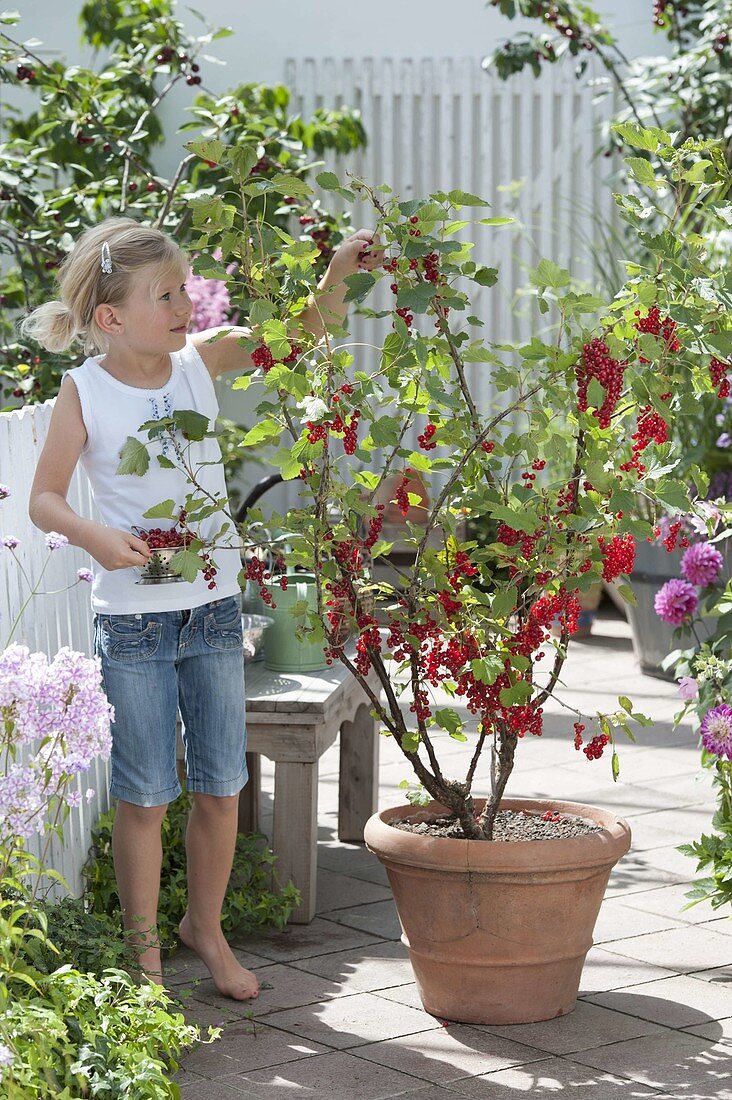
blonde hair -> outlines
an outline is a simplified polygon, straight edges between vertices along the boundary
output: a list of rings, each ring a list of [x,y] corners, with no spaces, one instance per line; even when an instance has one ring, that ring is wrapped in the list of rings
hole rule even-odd
[[[174,240],[159,230],[139,224],[130,218],[112,217],[84,231],[60,267],[57,278],[60,298],[46,303],[34,310],[20,325],[21,332],[50,351],[62,352],[78,340],[87,354],[108,350],[108,338],[95,321],[94,314],[98,305],[104,303],[114,306],[123,305],[130,292],[132,275],[141,268],[155,265],[161,270],[151,290],[154,297],[160,284],[171,271],[187,271],[188,261],[186,254]],[[111,273],[105,273],[102,264],[102,248],[106,243],[105,257],[111,260]]]

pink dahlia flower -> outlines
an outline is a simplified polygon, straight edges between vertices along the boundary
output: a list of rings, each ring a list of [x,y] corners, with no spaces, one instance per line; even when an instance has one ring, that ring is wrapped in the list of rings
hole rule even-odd
[[[720,757],[726,757],[732,761],[732,707],[726,704],[721,704],[707,711],[701,723],[700,732],[703,745],[710,752]]]
[[[686,581],[678,579],[672,579],[664,584],[656,594],[654,601],[654,607],[657,614],[664,622],[674,626],[680,626],[688,616],[692,616],[696,611],[699,601],[694,587]]]
[[[703,587],[707,587],[716,581],[721,571],[723,564],[723,557],[719,550],[707,542],[700,542],[691,545],[685,552],[681,560],[681,569],[685,577],[691,584]]]

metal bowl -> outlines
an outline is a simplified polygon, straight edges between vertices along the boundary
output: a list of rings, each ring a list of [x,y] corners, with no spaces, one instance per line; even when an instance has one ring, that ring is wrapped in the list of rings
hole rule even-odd
[[[183,581],[183,577],[173,571],[170,567],[170,562],[174,555],[184,547],[179,546],[153,549],[145,566],[135,566],[141,578],[136,584],[158,584],[171,583]]]
[[[271,617],[263,615],[244,613],[242,619],[244,655],[245,662],[253,661],[262,656],[265,631],[274,621]]]

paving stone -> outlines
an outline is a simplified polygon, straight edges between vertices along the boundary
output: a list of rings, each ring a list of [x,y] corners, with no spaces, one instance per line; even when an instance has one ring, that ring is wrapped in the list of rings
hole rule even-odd
[[[547,1094],[571,1089],[580,1100],[608,1100],[616,1096],[628,1100],[642,1100],[647,1097],[661,1100],[657,1090],[632,1084],[628,1079],[605,1072],[591,1069],[562,1058],[550,1058],[542,1061],[459,1081],[449,1086],[458,1096],[478,1100],[506,1100],[515,1093],[543,1096]]]
[[[267,1018],[268,1024],[337,1049],[342,1050],[403,1035],[414,1034],[440,1027],[440,1022],[425,1012],[397,1003],[390,1003],[372,993],[362,993],[335,998],[316,1006],[281,1011],[270,1014]]]
[[[351,1052],[357,1056],[441,1085],[464,1078],[545,1058],[545,1053],[500,1035],[458,1024],[451,1024],[421,1034],[405,1036],[356,1048]]]
[[[732,988],[732,966],[724,966],[722,967],[709,969],[691,973],[690,976],[727,988]]]
[[[279,1100],[283,1097],[308,1096],[316,1100],[385,1100],[392,1097],[415,1094],[424,1086],[419,1080],[386,1067],[378,1066],[345,1052],[334,1052],[296,1063],[290,1071],[286,1065],[270,1070],[261,1070],[240,1075],[241,1085],[261,1100]],[[447,1093],[444,1100],[449,1100],[455,1093]]]
[[[241,1004],[246,1005],[246,1014],[257,1018],[282,1009],[316,1004],[341,993],[340,986],[320,976],[306,972],[284,964],[271,964],[257,976],[260,978],[260,992],[257,998]],[[212,982],[201,984],[195,992],[196,998],[209,1004],[222,1008],[232,1004],[231,1000],[219,994]]]
[[[402,985],[380,990],[375,994],[379,997],[423,1011],[423,1007],[416,983],[413,981]]]
[[[692,936],[684,926],[668,930],[616,941],[606,947],[609,952],[639,960],[664,966],[679,973],[685,973],[732,964],[732,938],[702,927],[696,927]]]
[[[593,939],[596,944],[609,944],[614,941],[637,935],[643,935],[677,927],[689,927],[671,917],[646,912],[622,904],[623,898],[606,898],[601,907],[593,934]]]
[[[712,1021],[698,1026],[694,1025],[683,1029],[686,1032],[717,1041],[725,1041],[728,1045],[732,1044],[732,1017],[724,1019]]]
[[[261,1020],[223,1017],[220,1007],[201,1003],[191,1007],[195,1021],[199,1023],[204,1037],[207,1026],[221,1026],[222,1036],[211,1043],[199,1043],[185,1058],[185,1068],[208,1078],[219,1078],[233,1073],[290,1062],[327,1051],[329,1047],[271,1027]]]
[[[502,1036],[550,1054],[563,1055],[662,1031],[658,1025],[620,1011],[613,1011],[598,1004],[579,999],[573,1011],[565,1016],[543,1022],[515,1025],[482,1025],[479,1030]]]
[[[732,1016],[732,989],[726,986],[721,987],[686,975],[678,975],[658,981],[591,995],[586,999],[598,1004],[673,1028],[685,1028],[705,1025],[713,1020],[722,1019]]]
[[[271,961],[284,962],[326,954],[337,951],[369,945],[384,938],[368,934],[341,923],[316,917],[309,925],[290,925],[282,932],[266,930],[251,936],[239,938],[238,943],[245,948],[250,948]]]
[[[359,992],[371,992],[411,982],[413,977],[406,947],[400,941],[388,941],[352,951],[339,952],[304,960],[298,960],[294,965],[313,974],[318,974],[340,984],[342,994],[350,995]]]
[[[357,878],[388,884],[388,878],[384,868],[375,855],[366,848],[364,844],[356,845],[348,845],[340,843],[318,844],[318,866],[333,872],[345,874]]]
[[[396,940],[400,939],[402,931],[394,902],[390,896],[389,900],[343,909],[334,910],[330,912],[321,914],[324,918],[374,935],[382,938]]]
[[[231,1083],[227,1082],[225,1078],[220,1078],[214,1081],[195,1075],[185,1076],[172,1078],[180,1087],[181,1100],[256,1100],[255,1093],[245,1092]]]
[[[686,924],[703,924],[718,916],[708,902],[702,902],[690,908],[683,908],[690,902],[686,895],[690,888],[690,884],[676,884],[651,890],[638,890],[631,893],[622,902],[630,908],[638,908],[648,912],[671,917]]]
[[[342,873],[337,873],[320,867],[317,877],[317,911],[322,914],[330,910],[338,910],[389,899],[392,897],[389,886],[380,885]]]
[[[732,1048],[727,1045],[677,1031],[644,1037],[602,1048],[572,1055],[576,1062],[609,1072],[622,1066],[623,1075],[650,1087],[665,1091],[676,1097],[687,1097],[692,1100],[732,1100],[732,1086],[729,1081],[732,1068]]]
[[[673,976],[674,971],[654,964],[631,959],[610,952],[602,948],[592,948],[588,954],[581,978],[580,992],[584,995],[589,993],[615,989]]]
[[[210,981],[210,973],[207,967],[196,953],[186,948],[182,948],[164,963],[165,982],[178,996],[186,986],[194,989],[204,981]],[[234,954],[241,965],[250,970],[259,970],[272,964],[272,960],[248,951],[244,951],[234,948]]]

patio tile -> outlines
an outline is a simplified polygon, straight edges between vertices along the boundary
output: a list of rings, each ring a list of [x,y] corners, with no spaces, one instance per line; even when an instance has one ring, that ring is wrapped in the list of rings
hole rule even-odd
[[[732,966],[727,965],[718,968],[714,968],[696,972],[692,972],[689,976],[718,985],[724,988],[732,988]]]
[[[574,1055],[574,1061],[608,1072],[622,1065],[623,1074],[642,1084],[665,1091],[676,1097],[687,1097],[692,1100],[732,1100],[732,1086],[729,1082],[732,1068],[732,1049],[727,1045],[679,1032],[665,1032]]]
[[[673,976],[674,972],[669,969],[650,963],[624,957],[601,948],[592,948],[588,954],[582,974],[580,985],[580,992],[584,996],[590,993],[621,988]]]
[[[318,848],[318,866],[333,872],[344,874],[367,881],[380,882],[388,885],[388,878],[385,870],[374,854],[367,849],[364,844],[356,845],[347,845],[340,843],[333,844],[320,844]]]
[[[649,890],[632,892],[622,902],[629,907],[641,909],[648,912],[671,917],[685,924],[703,924],[717,917],[719,913],[714,911],[709,903],[703,902],[685,910],[689,900],[685,895],[690,889],[690,884],[676,884]]]
[[[385,938],[367,934],[356,929],[318,916],[309,925],[288,925],[285,931],[264,930],[252,935],[238,938],[237,943],[243,947],[255,949],[258,954],[272,961],[285,962],[327,954],[331,952],[364,946]]]
[[[346,873],[338,873],[320,867],[317,877],[317,911],[321,913],[343,909],[384,900],[391,899],[391,891],[388,885],[384,886],[351,876]]]
[[[679,975],[641,985],[590,995],[586,999],[598,1004],[673,1028],[684,1028],[703,1026],[714,1020],[722,1019],[732,1016],[732,988],[702,981],[695,977]]]
[[[388,941],[355,950],[340,952],[305,960],[299,960],[293,965],[312,974],[318,974],[340,984],[341,993],[347,995],[362,992],[371,992],[411,982],[413,975],[406,948],[398,941]]]
[[[187,987],[195,990],[202,982],[211,981],[209,970],[196,953],[189,949],[182,948],[164,962],[165,983],[178,995]],[[241,965],[248,969],[259,970],[272,964],[272,960],[248,951],[234,949],[234,953]]]
[[[207,1079],[217,1079],[236,1073],[292,1062],[328,1051],[328,1047],[268,1026],[265,1022],[240,1019],[236,1022],[218,1019],[211,1007],[201,1003],[195,1016],[196,1022],[209,1023],[222,1025],[223,1035],[211,1044],[199,1044],[185,1058],[185,1069],[194,1071]],[[206,1100],[212,1100],[210,1091]],[[210,1015],[205,1014],[208,1008]]]
[[[607,947],[608,951],[618,955],[664,966],[679,973],[684,973],[712,968],[732,963],[732,938],[703,927],[696,927],[692,936],[687,927],[681,927],[615,941]]]
[[[260,993],[258,997],[248,1002],[241,1002],[252,1017],[258,1017],[284,1009],[316,1004],[339,994],[340,988],[337,984],[324,978],[284,964],[272,964],[258,975],[260,979]],[[220,995],[211,981],[201,985],[195,992],[196,999],[221,1008],[236,1003]]]
[[[440,1085],[444,1085],[465,1078],[545,1058],[544,1052],[489,1032],[458,1024],[451,1024],[428,1032],[396,1038],[357,1048],[352,1051],[354,1055]]]
[[[553,1055],[565,1055],[654,1033],[662,1030],[658,1025],[620,1011],[613,1011],[598,1004],[579,999],[573,1011],[564,1016],[548,1021],[515,1025],[482,1025],[480,1030],[508,1038]]]
[[[422,1011],[397,1003],[390,1004],[382,998],[370,993],[334,998],[317,1006],[304,1007],[273,1013],[267,1017],[267,1024],[315,1041],[319,1041],[333,1048],[342,1050],[399,1036],[427,1031],[440,1027],[440,1023],[433,1017]]]
[[[724,1019],[712,1021],[702,1025],[686,1027],[682,1030],[690,1034],[700,1036],[717,1041],[725,1041],[728,1045],[732,1044],[732,1017]]]
[[[635,1084],[627,1079],[606,1072],[594,1070],[562,1058],[549,1058],[542,1061],[459,1081],[449,1087],[459,1096],[479,1100],[504,1100],[516,1093],[540,1096],[571,1089],[580,1100],[608,1100],[616,1096],[626,1100],[642,1100],[651,1096],[656,1100],[662,1100],[657,1090]]]
[[[601,907],[593,934],[593,939],[596,944],[607,944],[632,936],[638,936],[679,927],[689,928],[671,917],[650,913],[622,904],[623,897],[605,899]]]
[[[254,1093],[244,1091],[222,1078],[212,1084],[211,1080],[192,1074],[173,1078],[179,1084],[181,1100],[257,1100]]]
[[[400,939],[402,931],[394,902],[391,896],[388,900],[343,909],[339,909],[321,914],[325,919],[363,931],[382,938],[396,940]]]
[[[239,1075],[241,1087],[262,1100],[278,1100],[282,1097],[307,1096],[321,1100],[384,1100],[392,1097],[417,1094],[423,1084],[418,1079],[383,1066],[378,1066],[344,1052],[333,1052],[297,1063],[290,1071],[286,1065],[270,1070],[264,1069]],[[444,1100],[448,1100],[455,1095],[447,1092]]]

